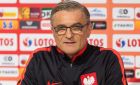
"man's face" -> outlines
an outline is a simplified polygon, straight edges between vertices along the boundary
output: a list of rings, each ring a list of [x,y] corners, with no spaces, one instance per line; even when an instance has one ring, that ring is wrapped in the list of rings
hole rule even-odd
[[[55,30],[56,29],[51,28],[53,29],[53,33],[56,43],[56,44],[58,47],[59,48],[70,57],[72,57],[74,55],[86,45],[87,41],[87,37],[89,37],[90,31],[90,27],[88,23],[87,25],[87,21],[85,16],[84,13],[79,10],[69,11],[63,11],[65,10],[57,12],[53,15],[52,20],[52,27],[69,27],[73,26],[72,27],[76,25],[86,25],[82,28],[80,29],[82,29],[81,32],[77,33],[73,33],[71,29],[72,28],[67,28],[66,32],[64,33],[66,34],[61,34],[63,35],[57,33]]]

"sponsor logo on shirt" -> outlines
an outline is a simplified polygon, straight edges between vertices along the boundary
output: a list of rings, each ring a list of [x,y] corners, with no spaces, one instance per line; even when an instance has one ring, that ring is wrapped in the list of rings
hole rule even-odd
[[[82,85],[99,85],[97,84],[97,80],[96,73],[94,72],[92,73],[84,74],[80,76],[81,82]]]

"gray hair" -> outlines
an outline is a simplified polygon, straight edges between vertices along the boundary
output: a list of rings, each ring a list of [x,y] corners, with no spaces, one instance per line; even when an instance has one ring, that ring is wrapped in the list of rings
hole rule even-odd
[[[56,7],[54,8],[53,9],[51,13],[51,20],[53,16],[56,12],[64,10],[69,11],[76,10],[78,10],[76,9],[81,10],[85,15],[88,23],[90,20],[90,15],[88,9],[83,5],[75,1],[67,0],[66,0],[65,1],[58,3]]]

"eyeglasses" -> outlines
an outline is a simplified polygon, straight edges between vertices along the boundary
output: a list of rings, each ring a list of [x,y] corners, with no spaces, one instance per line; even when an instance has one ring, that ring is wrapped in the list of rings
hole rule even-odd
[[[77,24],[73,24],[72,26],[68,27],[64,25],[58,25],[58,26],[53,28],[58,35],[64,35],[66,32],[69,27],[70,29],[70,31],[75,34],[83,33],[82,32],[83,28],[87,25],[89,24],[87,23],[83,25],[79,23],[75,23]]]

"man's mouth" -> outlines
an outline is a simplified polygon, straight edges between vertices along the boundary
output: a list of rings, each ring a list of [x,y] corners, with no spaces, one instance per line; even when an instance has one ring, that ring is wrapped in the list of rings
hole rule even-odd
[[[73,44],[77,42],[75,42],[63,42],[66,44]]]

